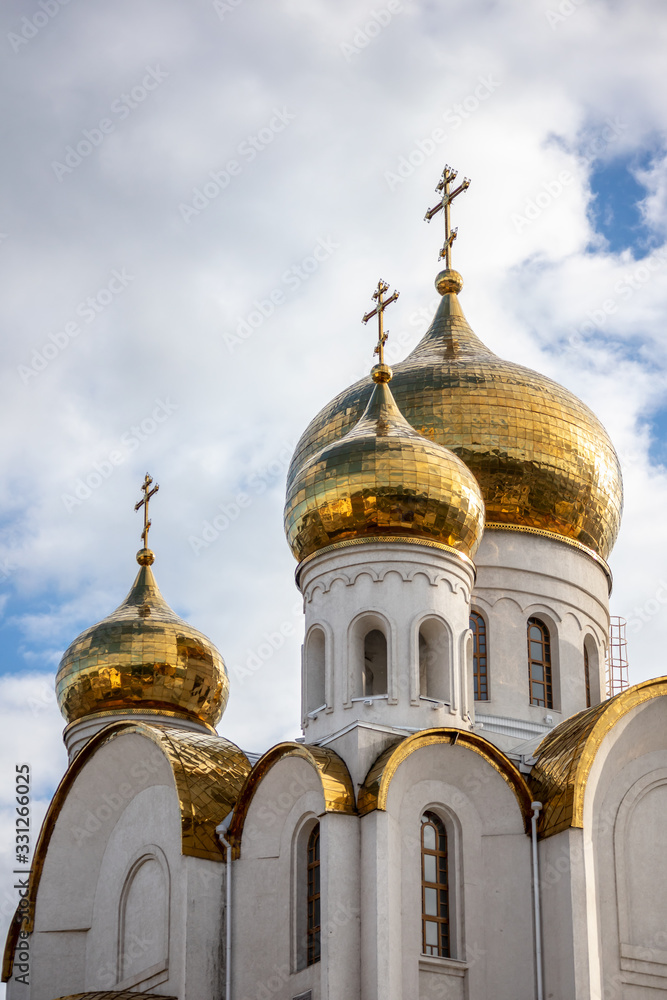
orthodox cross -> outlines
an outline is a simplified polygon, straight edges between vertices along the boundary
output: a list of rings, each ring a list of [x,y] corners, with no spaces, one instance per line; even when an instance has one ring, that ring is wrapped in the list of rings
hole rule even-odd
[[[389,305],[397,300],[400,294],[397,290],[386,300],[383,299],[384,294],[388,291],[389,285],[380,278],[377,288],[373,294],[372,298],[377,304],[375,308],[364,315],[362,321],[365,325],[373,316],[378,315],[378,342],[374,350],[374,354],[378,354],[378,361],[380,365],[384,365],[384,344],[386,343],[388,335],[384,332],[383,321],[383,315],[384,311]]]
[[[144,483],[141,488],[144,493],[144,498],[135,504],[134,510],[138,511],[143,505],[144,509],[144,528],[141,536],[144,544],[144,548],[148,548],[148,532],[152,522],[148,518],[149,501],[159,490],[157,483],[151,491],[150,487],[153,482],[152,477],[146,472]]]
[[[436,192],[441,194],[441,201],[426,212],[425,221],[429,222],[440,210],[444,208],[445,236],[445,242],[439,254],[439,260],[445,257],[447,270],[451,268],[451,246],[457,236],[458,228],[451,230],[450,211],[451,202],[460,194],[468,188],[471,181],[467,178],[452,192],[450,186],[457,176],[457,172],[446,165],[443,171],[441,179],[436,188]]]

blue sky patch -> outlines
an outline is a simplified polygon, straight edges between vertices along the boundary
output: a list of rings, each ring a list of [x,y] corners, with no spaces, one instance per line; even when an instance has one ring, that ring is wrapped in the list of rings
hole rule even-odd
[[[667,404],[664,407],[654,413],[648,423],[651,435],[651,440],[649,448],[649,456],[650,460],[653,465],[662,465],[667,467]]]
[[[592,222],[595,228],[607,241],[612,252],[619,252],[631,248],[635,257],[642,257],[655,242],[655,236],[651,228],[644,223],[639,204],[647,196],[647,190],[636,178],[635,173],[638,168],[647,168],[652,154],[647,152],[642,156],[621,157],[610,161],[598,163],[592,171],[590,182],[594,198],[591,207]]]

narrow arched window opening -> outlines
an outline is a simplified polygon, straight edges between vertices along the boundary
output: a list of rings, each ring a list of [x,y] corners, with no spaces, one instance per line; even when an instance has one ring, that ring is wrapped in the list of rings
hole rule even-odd
[[[313,965],[320,960],[321,934],[320,872],[320,828],[318,822],[309,835],[307,847],[307,966]]]
[[[584,645],[584,675],[585,681],[586,703],[586,707],[591,707],[591,690],[590,675],[589,654],[586,645]]]
[[[450,923],[447,836],[444,824],[433,812],[425,812],[421,820],[421,871],[422,893],[422,952],[426,955],[442,957],[450,957]]]
[[[472,634],[473,642],[472,658],[473,662],[473,674],[474,700],[488,701],[488,672],[486,622],[479,613],[472,611],[470,615],[469,623]]]
[[[326,701],[325,688],[325,635],[321,628],[313,628],[308,637],[306,647],[306,677],[307,711],[312,712],[324,706]]]
[[[362,692],[364,696],[383,695],[387,693],[387,642],[384,633],[378,629],[373,629],[366,634],[364,641],[364,659],[362,681]]]
[[[553,708],[553,697],[550,638],[547,626],[541,620],[531,617],[528,621],[528,654],[529,676],[530,704],[541,707]]]
[[[450,648],[449,634],[443,622],[434,618],[425,620],[420,627],[418,641],[419,663],[419,678],[420,696],[448,704],[450,700],[449,688],[450,682]]]

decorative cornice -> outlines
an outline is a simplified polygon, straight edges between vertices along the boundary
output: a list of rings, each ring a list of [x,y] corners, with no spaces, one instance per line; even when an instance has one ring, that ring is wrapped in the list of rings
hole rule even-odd
[[[581,551],[600,565],[607,577],[608,581],[609,593],[611,593],[613,582],[613,577],[610,567],[604,559],[591,549],[575,539],[542,529],[522,525],[508,524],[496,522],[485,522],[485,530],[500,530],[530,534],[542,537],[568,545]]]
[[[415,538],[410,536],[393,535],[362,537],[343,540],[324,547],[313,553],[301,561],[294,572],[297,585],[300,590],[300,577],[302,572],[310,563],[321,555],[342,549],[364,545],[383,545],[400,544],[430,548],[445,552],[456,557],[475,574],[475,567],[473,561],[464,553],[451,546],[425,538]]]

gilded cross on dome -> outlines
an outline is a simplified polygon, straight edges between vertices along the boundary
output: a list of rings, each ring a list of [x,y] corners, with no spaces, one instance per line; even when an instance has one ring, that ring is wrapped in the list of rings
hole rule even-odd
[[[398,299],[400,293],[396,291],[386,300],[383,299],[384,294],[388,291],[389,285],[380,278],[377,288],[373,294],[372,298],[377,303],[375,308],[364,315],[362,321],[365,325],[373,316],[378,315],[378,342],[373,352],[378,355],[378,362],[380,366],[384,366],[384,346],[388,335],[384,332],[383,319],[384,310],[392,303]]]
[[[143,505],[144,509],[144,527],[141,536],[144,544],[144,548],[148,549],[148,533],[151,523],[148,517],[149,501],[159,490],[157,483],[151,491],[150,487],[153,482],[152,477],[146,472],[144,483],[141,488],[144,493],[144,498],[135,504],[134,510],[138,511]]]
[[[451,230],[450,207],[452,201],[469,187],[470,179],[466,178],[455,190],[451,191],[451,185],[457,176],[457,171],[446,165],[443,171],[442,176],[435,190],[442,195],[440,202],[426,212],[425,221],[429,222],[440,210],[444,209],[445,235],[445,242],[439,254],[439,260],[445,257],[447,269],[451,269],[451,246],[457,235],[458,229]]]

